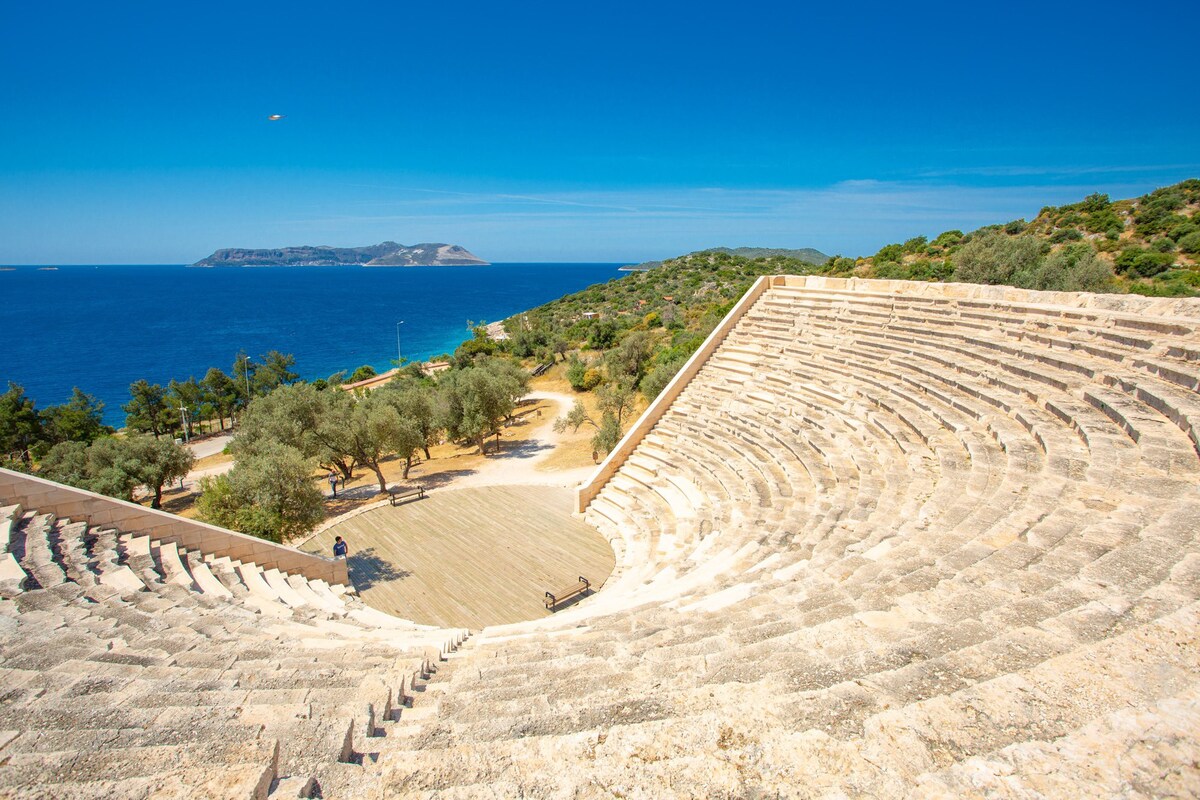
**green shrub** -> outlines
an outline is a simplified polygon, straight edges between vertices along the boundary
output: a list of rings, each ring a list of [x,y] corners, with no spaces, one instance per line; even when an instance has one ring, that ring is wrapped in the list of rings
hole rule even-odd
[[[898,244],[889,244],[880,249],[874,257],[875,264],[879,264],[885,262],[898,262],[902,260],[904,253],[903,245]]]
[[[1181,238],[1178,242],[1178,246],[1181,251],[1191,254],[1200,254],[1200,229]]]
[[[1077,241],[1083,239],[1083,234],[1077,228],[1071,227],[1066,228],[1061,228],[1055,231],[1048,239],[1053,243],[1059,243],[1067,241]]]
[[[1122,251],[1116,258],[1114,263],[1117,271],[1130,277],[1151,277],[1164,271],[1173,264],[1174,258],[1172,254],[1155,252],[1135,247],[1130,247]]]
[[[947,248],[957,245],[963,240],[963,232],[960,230],[949,230],[938,235],[934,240],[932,244],[938,247]]]
[[[587,391],[592,389],[599,385],[603,380],[603,376],[600,370],[595,368],[587,368],[584,373],[582,381],[582,390]]]
[[[872,269],[873,277],[880,279],[904,279],[908,277],[907,272],[902,265],[894,261],[885,261],[881,263],[877,261]]]
[[[577,355],[573,354],[569,360],[565,375],[566,379],[575,391],[585,391],[585,380],[587,369],[586,363]]]

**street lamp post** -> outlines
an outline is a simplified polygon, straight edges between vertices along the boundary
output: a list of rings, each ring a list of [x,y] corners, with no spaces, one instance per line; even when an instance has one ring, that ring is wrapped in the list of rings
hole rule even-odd
[[[185,443],[190,443],[190,438],[188,426],[188,409],[183,405],[180,406],[181,417],[181,421],[185,438]]]
[[[396,326],[397,359],[397,370],[402,366],[402,359],[400,341],[400,326],[404,324],[404,321],[397,321]]]
[[[246,406],[250,401],[250,392],[249,371],[250,361],[248,355],[243,355],[244,367],[244,375],[246,386]]]

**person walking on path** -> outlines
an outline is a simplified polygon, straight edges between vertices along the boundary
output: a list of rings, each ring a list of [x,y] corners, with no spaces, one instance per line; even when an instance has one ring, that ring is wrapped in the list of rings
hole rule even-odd
[[[341,536],[336,536],[333,548],[334,557],[343,559],[347,557],[348,553],[348,548],[346,543]]]
[[[336,494],[338,478],[337,473],[331,469],[327,478],[331,488],[331,496],[336,499],[337,495]]]

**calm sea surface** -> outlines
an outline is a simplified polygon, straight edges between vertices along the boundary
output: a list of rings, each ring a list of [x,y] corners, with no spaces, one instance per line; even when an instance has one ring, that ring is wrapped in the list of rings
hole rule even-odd
[[[240,349],[257,358],[272,349],[296,355],[296,371],[309,380],[369,363],[382,372],[396,356],[396,323],[401,320],[400,343],[404,358],[417,360],[453,350],[467,335],[466,321],[496,321],[568,293],[621,276],[617,264],[507,264],[476,267],[355,268],[351,267],[191,268],[180,266],[63,266],[51,271],[28,266],[0,272],[0,382],[15,381],[42,407],[67,400],[75,385],[106,402],[106,423],[122,425],[129,384],[140,378],[165,385],[171,379],[201,378],[212,365],[229,372]]]

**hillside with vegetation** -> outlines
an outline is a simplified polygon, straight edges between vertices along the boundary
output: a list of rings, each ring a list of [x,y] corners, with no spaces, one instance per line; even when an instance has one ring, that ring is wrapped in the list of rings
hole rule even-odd
[[[716,247],[694,252],[687,254],[693,256],[708,253],[718,253],[750,258],[784,257],[816,264],[825,262],[829,257],[820,251],[812,248],[789,249],[785,248],[741,247],[732,248],[726,247]],[[665,262],[661,261],[648,261],[633,265],[622,267],[621,271],[643,271],[659,267]]]
[[[1032,220],[1018,219],[966,233],[958,230],[945,231],[930,239],[923,235],[885,246],[872,256],[858,259],[835,256],[822,265],[822,272],[829,275],[918,280],[944,280],[1011,285],[1032,289],[1137,293],[1152,296],[1197,296],[1200,292],[1200,179],[1190,179],[1134,199],[1112,200],[1105,194],[1093,194],[1076,203],[1058,207],[1046,206]]]

